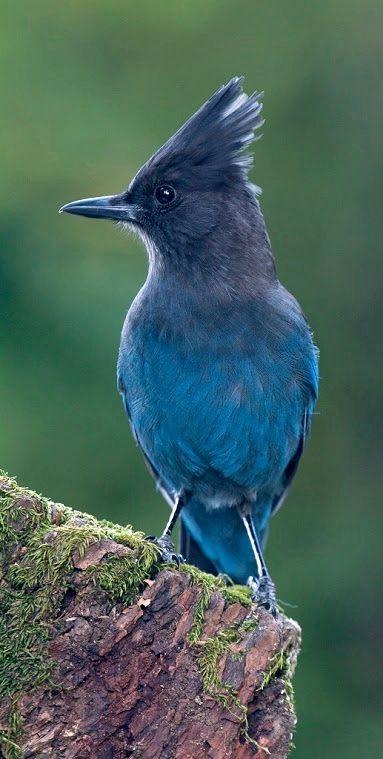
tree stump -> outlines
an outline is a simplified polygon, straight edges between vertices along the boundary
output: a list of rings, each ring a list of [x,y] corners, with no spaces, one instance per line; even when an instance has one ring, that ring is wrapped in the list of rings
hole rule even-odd
[[[3,758],[106,759],[129,757],[136,759],[283,759],[288,755],[295,723],[291,681],[301,640],[298,625],[280,613],[275,620],[266,610],[253,606],[246,588],[226,586],[222,580],[200,572],[190,565],[161,567],[156,547],[144,540],[142,534],[71,510],[17,486],[15,482],[4,475],[0,477],[0,538],[2,545],[0,596],[0,745]]]

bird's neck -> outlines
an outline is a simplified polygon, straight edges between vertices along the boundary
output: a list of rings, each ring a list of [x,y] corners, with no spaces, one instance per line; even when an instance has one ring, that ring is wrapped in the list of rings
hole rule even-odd
[[[243,204],[239,207],[231,205],[229,214],[224,208],[220,221],[210,234],[196,241],[195,239],[179,241],[176,248],[169,246],[164,251],[149,250],[149,281],[172,287],[180,286],[184,290],[196,290],[205,291],[213,298],[222,299],[251,296],[259,290],[275,283],[277,279],[272,249],[258,201],[255,199],[244,214]]]

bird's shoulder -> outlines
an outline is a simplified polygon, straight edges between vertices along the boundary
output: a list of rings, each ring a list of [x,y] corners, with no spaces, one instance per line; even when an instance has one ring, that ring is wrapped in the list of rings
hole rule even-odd
[[[205,293],[203,299],[200,292],[197,298],[190,297],[190,292],[156,292],[144,287],[137,296],[127,316],[123,330],[120,349],[119,371],[136,377],[139,373],[155,377],[157,382],[160,373],[171,369],[171,376],[178,382],[177,366],[185,379],[187,375],[191,383],[203,375],[205,383],[216,381],[218,375],[223,378],[233,369],[236,376],[243,376],[253,388],[253,376],[264,377],[266,386],[288,386],[292,383],[297,385],[308,402],[317,396],[318,376],[317,354],[312,338],[309,326],[297,301],[279,282],[275,287],[256,291],[245,298],[229,298],[223,303]]]
[[[262,350],[275,354],[281,352],[290,354],[314,351],[309,325],[296,299],[277,281],[273,286],[256,287],[242,295],[230,293],[216,293],[211,289],[169,286],[154,287],[147,282],[136,297],[127,315],[122,332],[122,346],[131,347],[137,343],[145,344],[152,343],[170,344],[181,350],[185,347],[189,353],[202,351],[208,353],[216,347],[222,353],[235,351],[239,355],[249,356]]]

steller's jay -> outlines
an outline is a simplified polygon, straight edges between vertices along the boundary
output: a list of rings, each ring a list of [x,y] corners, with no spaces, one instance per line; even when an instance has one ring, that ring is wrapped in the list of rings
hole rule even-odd
[[[251,584],[254,600],[276,613],[276,595],[262,553],[270,517],[281,505],[295,473],[309,432],[318,389],[317,353],[307,322],[297,301],[278,281],[271,247],[258,199],[259,189],[248,181],[248,172],[251,161],[247,149],[261,123],[261,94],[246,95],[242,90],[242,78],[235,78],[218,90],[141,168],[124,193],[76,201],[60,210],[89,217],[113,219],[138,233],[149,254],[149,275],[127,314],[122,332],[118,363],[118,385],[134,435],[156,483],[173,510],[159,542],[164,559],[174,558],[170,536],[176,520],[181,517],[181,550],[187,560],[207,571],[229,575],[234,582]]]

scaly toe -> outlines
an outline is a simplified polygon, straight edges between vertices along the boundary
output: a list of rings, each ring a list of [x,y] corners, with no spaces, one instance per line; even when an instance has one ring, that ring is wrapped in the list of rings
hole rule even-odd
[[[275,618],[277,615],[276,593],[274,584],[269,576],[263,576],[260,578],[249,577],[247,583],[252,591],[252,600],[258,605],[262,606],[270,612]]]
[[[158,538],[155,536],[149,535],[151,536],[145,536],[145,540],[147,540],[153,543],[160,548],[160,555],[161,563],[176,563],[178,567],[181,563],[185,563],[185,560],[182,555],[174,552],[174,546],[169,536],[165,535]]]

